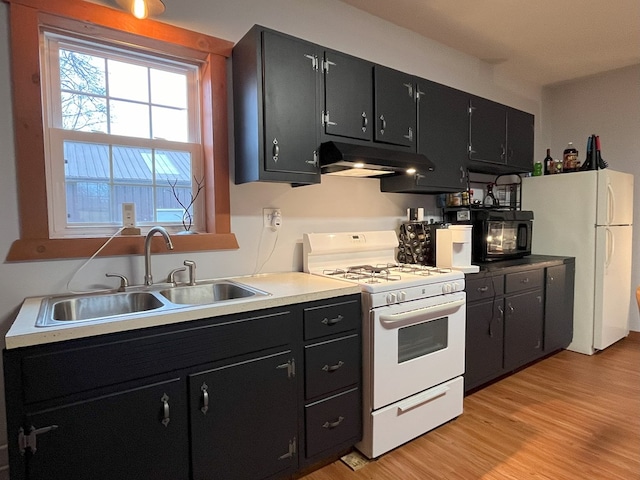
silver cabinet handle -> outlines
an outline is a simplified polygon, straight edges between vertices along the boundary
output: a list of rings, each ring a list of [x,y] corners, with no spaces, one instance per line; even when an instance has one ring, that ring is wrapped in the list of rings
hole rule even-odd
[[[170,407],[168,402],[169,400],[168,394],[164,393],[161,399],[161,401],[163,404],[163,415],[162,424],[166,427],[167,427],[170,421]]]
[[[334,325],[338,323],[344,319],[344,318],[340,313],[337,317],[330,319],[325,317],[321,322],[325,325],[330,326]]]
[[[384,117],[384,115],[380,115],[379,120],[380,118],[381,124],[380,133],[383,134],[384,134],[384,130],[386,129],[386,121]]]
[[[525,284],[529,283],[530,279],[527,277],[523,279],[522,278],[521,283]]]
[[[509,311],[512,315],[514,313],[514,309],[512,305],[511,304],[510,302],[508,305]]]
[[[478,292],[483,293],[488,291],[489,287],[488,286],[484,286],[482,287],[478,287],[477,290]]]
[[[367,112],[362,112],[362,131],[365,133],[368,125],[368,119],[366,113]]]
[[[345,417],[341,416],[339,416],[337,420],[333,422],[326,421],[322,426],[322,427],[326,429],[331,429],[335,428],[341,424],[344,421]]]
[[[208,411],[209,407],[209,400],[208,387],[206,383],[203,383],[201,387],[202,395],[202,403],[201,412],[206,415]]]
[[[343,361],[339,361],[338,363],[332,366],[330,366],[327,364],[325,364],[322,368],[323,371],[330,373],[335,371],[342,367],[344,364],[344,362]]]
[[[272,158],[274,162],[277,162],[279,158],[279,145],[276,137],[273,140]]]

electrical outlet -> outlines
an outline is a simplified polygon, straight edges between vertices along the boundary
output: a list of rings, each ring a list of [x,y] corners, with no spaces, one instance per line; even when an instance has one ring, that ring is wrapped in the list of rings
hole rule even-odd
[[[280,226],[282,221],[282,215],[280,209],[272,208],[263,208],[263,226],[268,227],[276,231]]]

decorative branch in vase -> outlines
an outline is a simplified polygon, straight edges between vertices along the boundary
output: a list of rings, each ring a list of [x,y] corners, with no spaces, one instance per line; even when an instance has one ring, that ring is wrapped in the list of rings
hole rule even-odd
[[[193,191],[190,195],[190,201],[186,206],[180,198],[176,187],[178,179],[171,182],[171,180],[167,180],[171,188],[172,193],[179,205],[183,208],[182,223],[185,230],[180,233],[198,233],[191,230],[193,222],[193,215],[190,210],[202,189],[204,189],[204,176],[198,181],[194,175],[193,179],[197,187],[194,195]]]

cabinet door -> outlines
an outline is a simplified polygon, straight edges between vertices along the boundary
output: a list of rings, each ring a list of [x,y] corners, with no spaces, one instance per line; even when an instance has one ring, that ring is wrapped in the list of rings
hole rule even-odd
[[[189,376],[190,413],[191,423],[193,480],[226,479],[247,480],[265,478],[280,473],[292,472],[298,464],[296,431],[297,425],[295,363],[290,350],[280,353],[222,367]]]
[[[470,132],[469,130],[470,139],[469,160],[506,164],[506,107],[502,105],[492,101],[478,97],[472,97],[470,104]]]
[[[515,171],[530,172],[533,168],[534,142],[534,116],[525,112],[511,108],[507,109],[507,142],[508,150],[507,164],[514,167]]]
[[[539,290],[534,290],[529,292],[505,297],[504,356],[504,365],[506,370],[513,370],[537,358],[542,354],[543,314],[543,292]]]
[[[573,272],[567,270],[567,265],[560,265],[547,268],[546,275],[545,309],[544,330],[544,349],[547,353],[558,349],[565,348],[571,343],[573,335]]]
[[[27,414],[26,428],[45,429],[52,426],[57,428],[36,435],[35,453],[27,452],[27,480],[64,480],[83,478],[94,480],[138,479],[176,480],[189,478],[188,420],[184,380],[175,379],[56,408]]]
[[[323,71],[324,75],[324,99],[323,126],[326,134],[365,140],[371,140],[373,128],[373,94],[372,64],[363,60],[333,51],[326,51],[324,55]]]
[[[435,164],[435,170],[422,177],[418,182],[430,185],[461,191],[466,189],[466,178],[464,172],[468,150],[469,119],[468,114],[468,95],[460,91],[428,81],[419,81],[418,86],[418,137],[417,152],[423,154]]]
[[[375,65],[374,73],[375,116],[376,116],[374,140],[380,142],[408,147],[415,152],[416,144],[416,108],[415,81],[413,77],[407,74],[381,66]]]
[[[265,170],[271,172],[314,173],[319,170],[316,155],[318,144],[317,122],[319,118],[316,101],[319,75],[317,67],[317,47],[310,43],[277,34],[266,30],[263,34],[264,116]]]
[[[490,301],[467,305],[466,330],[465,366],[464,383],[467,391],[503,374],[503,347],[504,341],[503,318],[503,298],[495,301]]]

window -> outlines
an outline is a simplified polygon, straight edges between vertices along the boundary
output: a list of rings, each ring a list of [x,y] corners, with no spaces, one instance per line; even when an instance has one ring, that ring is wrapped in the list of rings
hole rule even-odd
[[[203,185],[200,134],[198,66],[136,52],[66,37],[45,31],[43,45],[45,64],[45,127],[50,233],[55,237],[113,230],[122,224],[122,203],[135,203],[138,226],[148,226],[158,224],[196,231],[202,230],[202,202],[196,202]]]
[[[227,60],[233,44],[227,41],[150,20],[139,21],[122,11],[80,0],[4,0],[10,4],[11,59],[18,195],[20,215],[20,238],[14,242],[7,256],[7,261],[79,257],[86,257],[94,253],[120,222],[122,198],[136,202],[138,223],[150,225],[156,223],[182,225],[179,219],[201,180],[206,185],[199,198],[202,203],[193,210],[201,234],[173,236],[175,251],[213,250],[239,248],[230,228],[229,181],[227,142]],[[78,77],[70,84],[60,81],[60,56],[73,55],[98,74],[90,78],[97,84],[83,85]],[[116,237],[100,255],[122,255],[142,252],[143,240],[140,236]],[[122,70],[130,67],[147,79],[148,98],[144,101],[127,77],[127,87],[121,88]],[[125,122],[131,110],[147,112],[146,121],[130,125]],[[171,88],[171,95],[152,86],[158,83],[186,84],[186,89]],[[47,42],[49,51],[57,51],[57,60],[40,55],[43,37]],[[125,171],[126,158],[135,159],[137,172]],[[80,114],[87,106],[88,101],[94,112],[88,117]],[[145,197],[146,210],[139,206],[136,196]],[[161,119],[168,116],[173,120],[170,127]],[[174,202],[173,189],[183,201]]]

